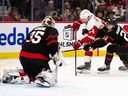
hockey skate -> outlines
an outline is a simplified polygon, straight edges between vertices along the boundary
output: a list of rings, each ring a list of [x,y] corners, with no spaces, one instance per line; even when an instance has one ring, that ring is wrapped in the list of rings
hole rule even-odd
[[[89,74],[90,73],[91,63],[92,62],[85,62],[84,65],[81,65],[77,67],[77,72],[81,74],[84,73],[85,74]]]
[[[53,84],[54,86],[56,82],[55,81],[55,77],[53,77],[53,72],[50,70],[46,70],[48,71],[43,71],[36,76],[35,84],[40,87],[43,87],[48,88],[53,86]]]
[[[117,68],[121,71],[128,71],[128,68],[124,67],[126,66],[119,66],[119,68]]]
[[[37,77],[35,81],[35,84],[36,82],[37,86],[42,87],[46,87],[47,88],[51,87],[50,83],[47,81],[45,81],[43,77]]]
[[[110,66],[103,65],[105,66],[98,68],[98,73],[101,74],[105,74],[109,73],[110,67]]]

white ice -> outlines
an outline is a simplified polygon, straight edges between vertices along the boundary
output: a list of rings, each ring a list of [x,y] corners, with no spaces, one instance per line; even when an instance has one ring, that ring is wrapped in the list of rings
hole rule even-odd
[[[128,88],[127,90],[128,84],[128,72],[124,72],[118,71],[118,67],[123,64],[122,63],[119,59],[118,57],[114,57],[114,58],[111,64],[111,69],[109,74],[97,74],[97,68],[103,66],[104,62],[104,57],[93,57],[92,59],[92,63],[91,74],[78,74],[76,77],[75,75],[74,60],[75,62],[74,58],[65,58],[65,61],[68,63],[59,68],[58,72],[58,82],[56,85],[56,86],[49,88],[41,88],[37,87],[33,84],[19,85],[1,84],[0,85],[0,96],[128,96]],[[1,75],[3,69],[7,69],[12,68],[21,67],[18,59],[6,59],[4,60],[0,60],[0,65]],[[77,57],[77,63],[78,65],[83,64],[84,60],[84,58],[83,57],[79,57],[78,59]]]

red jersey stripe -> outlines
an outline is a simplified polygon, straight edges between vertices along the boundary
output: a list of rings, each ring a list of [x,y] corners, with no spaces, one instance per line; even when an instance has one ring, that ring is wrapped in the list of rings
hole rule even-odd
[[[49,58],[41,54],[35,53],[31,53],[23,51],[21,51],[20,54],[20,56],[28,58],[39,59],[47,60],[48,62]]]
[[[57,40],[53,40],[49,42],[48,41],[47,46],[48,46],[53,43],[58,43]]]

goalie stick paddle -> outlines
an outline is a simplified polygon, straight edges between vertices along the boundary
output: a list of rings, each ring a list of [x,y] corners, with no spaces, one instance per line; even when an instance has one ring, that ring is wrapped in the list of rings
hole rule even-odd
[[[54,60],[52,58],[52,60],[55,65],[55,81],[57,84],[58,80],[58,66]]]

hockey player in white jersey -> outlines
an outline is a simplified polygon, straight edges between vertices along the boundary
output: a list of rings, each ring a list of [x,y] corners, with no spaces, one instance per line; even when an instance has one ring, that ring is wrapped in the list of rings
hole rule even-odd
[[[82,39],[77,41],[73,43],[73,48],[75,49],[79,49],[82,45],[87,44],[92,42],[98,37],[103,37],[104,35],[104,30],[102,30],[106,24],[106,23],[97,17],[88,10],[86,9],[85,9],[81,11],[80,15],[80,19],[74,22],[72,26],[73,27],[73,31],[76,32],[79,28],[81,24],[85,24],[85,28],[87,31],[86,33],[88,34],[83,38]],[[91,59],[93,54],[92,50],[88,51],[85,51],[85,60],[84,65],[79,65],[81,66],[77,67],[78,71],[87,71],[87,74],[90,70],[91,64]]]

